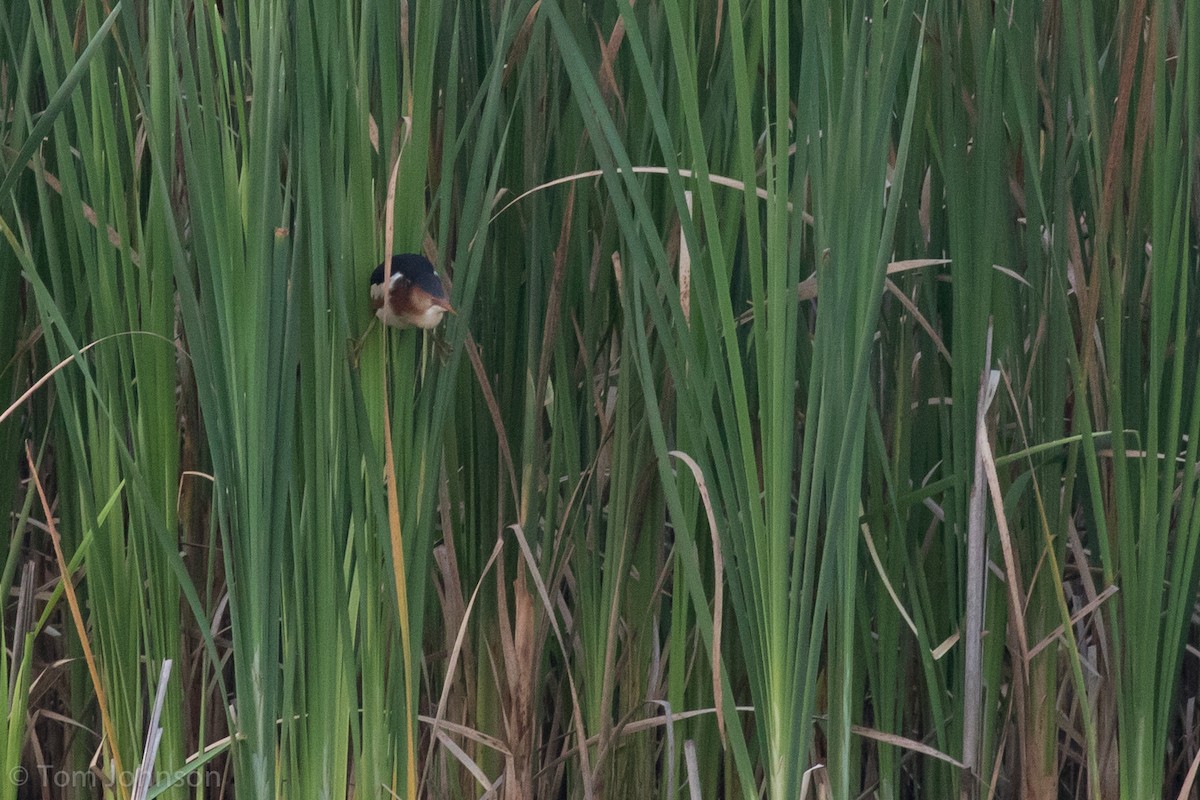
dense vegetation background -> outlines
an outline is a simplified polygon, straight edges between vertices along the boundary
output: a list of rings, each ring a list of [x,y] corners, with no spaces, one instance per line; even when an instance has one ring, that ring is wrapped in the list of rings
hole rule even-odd
[[[797,0],[421,2],[8,0],[0,11],[0,458],[4,624],[0,797],[1019,798],[1194,798],[1200,754],[1198,575],[1200,76],[1200,6],[1187,0]],[[449,278],[457,311],[435,335],[368,329],[367,276],[387,251],[425,251]]]

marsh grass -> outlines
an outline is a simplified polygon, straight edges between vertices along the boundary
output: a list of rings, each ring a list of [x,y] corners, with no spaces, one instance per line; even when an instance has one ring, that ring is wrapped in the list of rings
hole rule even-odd
[[[489,797],[1184,798],[1197,792],[1195,592],[1198,578],[1197,223],[1200,10],[1181,0],[988,4],[897,0],[778,3],[462,3],[168,2],[130,5],[16,0],[0,10],[0,497],[8,527],[0,589],[5,598],[2,755],[0,797],[132,797],[128,775],[155,754],[148,797]],[[425,251],[447,277],[456,311],[435,334],[368,330],[366,276],[388,251]],[[170,660],[159,743],[146,747],[162,663]]]

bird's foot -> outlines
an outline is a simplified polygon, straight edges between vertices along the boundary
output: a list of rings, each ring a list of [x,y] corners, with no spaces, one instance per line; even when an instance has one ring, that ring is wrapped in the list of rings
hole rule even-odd
[[[348,340],[349,356],[352,368],[357,369],[360,361],[361,351],[365,344],[368,336],[373,329],[377,321],[374,317],[371,321],[360,337],[356,339],[352,338]]]

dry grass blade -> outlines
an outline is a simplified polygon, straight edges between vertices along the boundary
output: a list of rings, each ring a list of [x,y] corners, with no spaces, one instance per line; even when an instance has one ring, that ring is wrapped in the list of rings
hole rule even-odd
[[[1087,603],[1070,617],[1070,623],[1074,625],[1097,609],[1106,600],[1117,593],[1119,587],[1111,585]],[[1065,625],[1060,623],[1046,636],[1029,650],[1027,657],[1031,660],[1062,635],[1065,631]]]
[[[159,679],[152,711],[148,724],[147,735],[143,750],[143,759],[135,773],[131,800],[146,800],[151,787],[151,778],[163,732],[160,722],[169,679],[172,669],[172,663],[169,659],[164,661],[160,670]]]
[[[0,415],[0,423],[4,422],[23,404],[27,401],[58,372],[75,361],[77,354],[72,354],[59,362],[35,381],[6,409]],[[108,335],[91,342],[79,349],[79,356],[100,344],[119,337],[136,336],[146,336],[164,341],[173,346],[183,354],[187,355],[180,345],[158,334],[147,331],[126,331]]]
[[[670,703],[664,700],[652,700],[651,703],[661,706],[663,710],[666,743],[665,744],[665,755],[666,763],[672,764],[676,763],[675,727],[672,718],[672,711]],[[667,797],[676,797],[676,769],[667,769],[666,773],[667,789]]]
[[[492,783],[482,769],[463,749],[441,730],[435,730],[435,737],[458,761],[464,765],[484,790],[491,788]]]
[[[516,74],[518,66],[523,62],[526,56],[534,24],[537,19],[541,4],[541,0],[535,0],[513,39],[504,67],[504,81],[507,85],[512,75]]]
[[[950,263],[950,259],[909,259],[888,263],[885,275],[891,276],[924,267],[942,265]],[[888,288],[895,292],[908,309],[918,317],[926,330],[939,345],[939,349],[950,362],[949,352],[941,342],[940,338],[914,305],[888,280]],[[797,288],[797,297],[799,302],[805,302],[817,299],[819,294],[817,275],[814,273],[800,283]],[[737,318],[738,324],[745,324],[752,320],[754,315],[753,309],[748,309]]]
[[[874,540],[866,523],[862,521],[860,528],[870,556],[882,583],[897,610],[914,636],[918,636],[918,632],[915,624],[896,592],[875,547]]]
[[[690,323],[691,315],[691,304],[692,262],[690,250],[682,226],[678,227],[678,276],[680,303],[685,320]],[[693,192],[689,190],[684,193],[686,206],[689,218],[692,214],[693,204]]]
[[[64,590],[91,680],[106,739],[110,745],[110,752],[116,775],[125,775],[121,762],[116,731],[109,712],[106,693],[91,645],[78,597],[74,587],[51,507],[41,482],[30,444],[26,442],[26,458],[30,476],[34,484],[45,515]],[[129,798],[130,787],[127,781],[120,780],[116,782],[117,790],[122,798]]]
[[[669,727],[675,723],[716,714],[716,708],[691,709],[683,712],[673,712],[668,715],[649,717],[620,724],[619,736],[627,736],[661,727]],[[543,768],[545,769],[578,751],[578,746],[574,745],[569,748],[563,750],[558,760]],[[587,738],[584,745],[591,747],[599,744],[601,738],[598,733]],[[755,706],[736,706],[735,710],[744,714],[752,714],[756,711]]]
[[[390,543],[394,567],[394,582],[397,599],[404,671],[406,717],[415,724],[417,713],[413,705],[415,692],[414,664],[415,656],[412,649],[407,591],[407,582],[396,475],[388,386],[386,379],[382,384],[382,406],[384,413],[383,425],[385,448],[385,475]],[[394,213],[396,186],[401,157],[398,152],[391,169],[386,206],[385,252],[391,254],[394,240]],[[417,797],[417,772],[414,736],[405,736],[407,798]],[[381,375],[387,375],[387,346],[379,348]],[[385,257],[385,286],[389,281],[391,259]]]
[[[692,800],[701,800],[701,785],[695,741],[691,739],[687,739],[684,744],[684,756],[688,778],[689,796]]]
[[[719,533],[709,491],[702,471],[697,463],[687,454],[681,451],[673,450],[668,454],[680,460],[690,469],[698,487],[709,525],[713,551],[714,585],[713,629],[711,666],[714,700],[717,716],[718,729],[723,745],[727,746],[723,708],[721,641],[723,610],[724,561],[722,556]]]
[[[886,268],[886,276],[889,277],[925,267],[946,265],[951,263],[951,259],[906,259],[898,261],[889,262]],[[814,274],[800,284],[800,300],[816,299],[817,295],[817,276]]]
[[[1200,750],[1198,750],[1195,756],[1192,760],[1178,795],[1178,800],[1187,800],[1193,796],[1192,792],[1195,785],[1198,772],[1200,772]]]
[[[962,753],[967,772],[975,778],[978,763],[982,721],[982,650],[984,597],[986,582],[986,516],[984,455],[988,439],[986,418],[999,381],[999,374],[995,371],[987,371],[981,376],[975,421],[975,444],[974,475],[970,493],[968,517],[965,629],[966,638],[964,668]],[[985,364],[991,361],[991,330],[989,326]],[[964,785],[962,797],[973,796],[973,788]]]
[[[534,706],[535,686],[537,679],[535,602],[528,589],[527,570],[518,562],[516,579],[512,584],[512,610],[509,614],[508,587],[501,567],[496,583],[497,604],[501,623],[499,635],[503,660],[503,689],[501,712],[508,753],[505,758],[504,783],[504,797],[508,800],[518,800],[535,794],[532,767],[536,729]]]
[[[965,769],[966,765],[949,755],[917,740],[856,725],[852,725],[850,730],[855,734],[869,739],[916,752],[939,760],[961,769]]]
[[[799,794],[800,800],[806,800],[811,786],[815,784],[818,786],[818,793],[820,800],[824,800],[825,797],[824,786],[820,779],[818,773],[825,771],[825,765],[818,763],[810,767],[802,776],[800,792]]]
[[[599,30],[597,34],[601,62],[598,68],[599,78],[598,82],[603,96],[606,102],[612,98],[616,99],[619,107],[624,111],[624,100],[620,92],[614,69],[614,63],[625,33],[623,18],[617,18],[606,44]]]
[[[546,613],[549,623],[561,650],[564,655],[571,653],[558,621],[556,609],[543,580],[537,569],[537,563],[521,525],[514,524],[509,526],[516,536],[529,574],[532,578]],[[594,798],[593,776],[587,745],[587,736],[579,694],[572,670],[568,666],[565,670],[570,691],[572,707],[571,712],[579,748],[579,755],[584,796],[588,800]]]
[[[35,589],[34,583],[36,563],[32,560],[27,560],[21,569],[21,578],[17,591],[18,601],[13,624],[12,643],[12,656],[7,699],[10,710],[16,699],[14,695],[19,669],[24,657],[26,645],[26,634],[32,632]]]
[[[1019,649],[1018,656],[1022,674],[1028,676],[1029,646],[1024,621],[1025,608],[1021,600],[1024,584],[1008,524],[994,458],[990,445],[985,436],[982,442],[982,458],[993,508],[995,515],[1005,567],[1006,585],[1010,606],[1010,622],[1013,626]]]
[[[917,322],[930,338],[938,351],[946,361],[948,365],[953,366],[952,357],[942,338],[937,332],[917,306],[891,279],[887,278],[885,282],[886,289],[893,294]]]
[[[439,728],[445,723],[442,718],[445,712],[450,695],[453,679],[466,637],[469,621],[486,577],[490,572],[503,549],[503,539],[498,537],[492,552],[482,571],[464,611],[447,663],[445,675],[435,714],[432,718],[421,717],[429,720],[433,729],[432,733],[438,741],[444,741]],[[428,758],[426,768],[432,762],[432,758]],[[429,744],[432,749],[433,741]]]
[[[482,393],[497,435],[500,450],[505,466],[514,503],[518,501],[520,494],[508,435],[499,406],[489,380],[479,352],[479,348],[472,334],[468,333],[465,342],[465,348],[478,384]]]
[[[504,756],[510,756],[511,752],[503,741],[473,728],[456,723],[420,714],[419,721],[430,726],[435,726],[438,730],[455,734],[484,746]]]
[[[538,192],[564,184],[586,179],[604,176],[604,170],[586,170],[549,181],[535,186],[516,196],[496,212],[491,219],[492,223],[508,209],[523,199]],[[742,191],[746,188],[745,182],[724,176],[709,173],[708,178],[712,184]],[[651,166],[635,166],[630,170],[634,174],[671,175],[672,171],[665,167]],[[696,177],[693,171],[679,168],[678,173],[680,177],[692,179]],[[755,191],[758,197],[765,200],[771,198],[768,190],[756,187]],[[811,225],[813,221],[812,216],[806,212],[801,212],[805,223]],[[787,209],[791,210],[790,202]],[[621,169],[615,170],[620,173]]]
[[[43,160],[39,157],[35,157],[27,162],[27,167],[39,177],[48,187],[61,196],[63,192],[61,183],[56,176],[46,170]],[[98,217],[93,207],[81,200],[80,205],[80,211],[83,217],[93,228],[100,229]],[[111,224],[105,226],[108,241],[118,251],[123,249],[123,240],[118,231]],[[141,258],[139,253],[131,248],[126,249],[131,263],[137,266],[141,266]],[[10,158],[17,154],[16,150],[7,146],[3,148]]]
[[[553,270],[543,332],[537,376],[535,406],[539,408],[543,407],[552,356],[555,349],[554,345],[560,329],[560,316],[567,259],[573,225],[575,200],[575,185],[568,192],[559,240],[553,255]]]

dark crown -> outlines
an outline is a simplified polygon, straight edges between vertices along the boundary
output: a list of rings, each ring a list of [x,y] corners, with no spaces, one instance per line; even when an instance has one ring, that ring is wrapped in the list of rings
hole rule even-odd
[[[391,273],[393,277],[398,274],[408,281],[437,298],[442,298],[446,296],[441,280],[430,261],[422,255],[413,253],[394,254],[391,259]],[[384,283],[386,261],[375,268],[371,278],[372,286]]]

